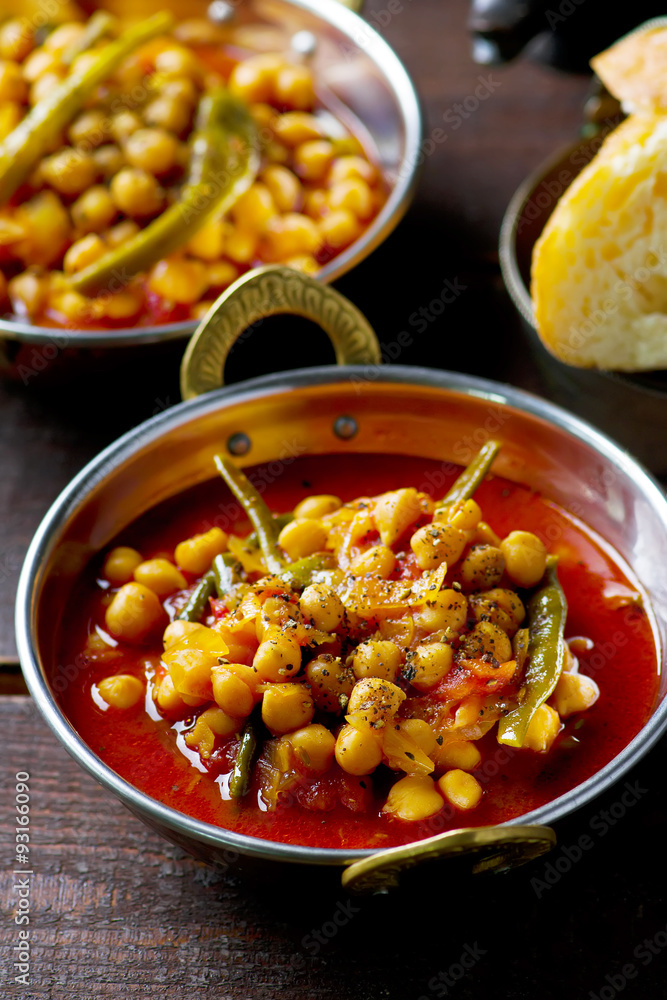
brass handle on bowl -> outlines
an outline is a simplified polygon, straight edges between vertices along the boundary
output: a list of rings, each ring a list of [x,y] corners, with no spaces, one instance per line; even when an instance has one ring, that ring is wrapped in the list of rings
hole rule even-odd
[[[255,269],[242,276],[221,295],[198,326],[187,347],[181,366],[181,393],[184,401],[222,386],[224,366],[229,352],[236,339],[252,324],[269,316],[281,314],[296,314],[318,323],[332,341],[338,364],[377,365],[381,363],[380,345],[372,328],[361,312],[340,293],[312,278],[285,266],[274,265]]]
[[[400,874],[422,863],[443,860],[462,860],[473,874],[488,872],[500,873],[528,862],[551,850],[556,844],[556,836],[552,828],[536,825],[469,828],[449,831],[421,841],[384,850],[350,864],[343,872],[341,885],[349,891],[358,894],[384,892],[398,885]]]

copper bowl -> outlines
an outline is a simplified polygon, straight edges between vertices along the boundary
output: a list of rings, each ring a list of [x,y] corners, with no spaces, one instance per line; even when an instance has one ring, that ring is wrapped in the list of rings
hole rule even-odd
[[[534,246],[559,198],[600,148],[605,133],[599,132],[573,144],[558,152],[539,167],[520,185],[509,204],[502,223],[499,248],[502,274],[507,289],[521,318],[531,351],[550,394],[555,401],[602,428],[657,475],[667,474],[667,437],[663,431],[667,415],[667,372],[630,374],[575,368],[555,358],[542,343],[535,327],[530,289],[531,258]]]
[[[140,514],[191,486],[211,478],[212,456],[224,446],[243,465],[279,461],[287,440],[292,453],[305,455],[365,453],[419,456],[444,463],[466,463],[490,436],[504,444],[493,470],[572,510],[618,552],[641,582],[652,603],[662,663],[667,635],[667,594],[663,568],[667,560],[667,499],[651,477],[607,437],[561,408],[517,389],[461,374],[378,364],[377,342],[357,310],[330,289],[283,269],[269,268],[246,277],[226,297],[242,295],[239,308],[214,307],[189,348],[183,373],[183,394],[193,397],[128,432],[85,467],[53,504],[31,544],[20,579],[17,601],[17,643],[27,684],[46,721],[73,758],[144,821],[203,860],[226,867],[275,862],[346,869],[343,878],[366,887],[394,877],[397,866],[447,854],[455,833],[387,851],[320,849],[253,838],[207,824],[163,805],[125,781],[93,753],[67,720],[52,686],[55,663],[53,622],[59,622],[71,587],[90,559]],[[546,827],[582,806],[618,780],[655,744],[667,728],[667,677],[663,670],[653,715],[629,745],[595,775],[545,806],[505,824],[467,832],[462,836],[478,868],[504,868],[553,845],[553,832]],[[258,313],[296,311],[323,322],[336,339],[339,359],[356,358],[360,363],[301,370],[258,378],[196,395],[196,391],[220,382],[225,352],[246,321]]]
[[[406,211],[414,193],[422,132],[421,110],[414,86],[400,60],[380,35],[358,15],[338,0],[242,0],[227,5],[241,25],[266,25],[286,50],[299,31],[311,34],[314,48],[308,58],[321,85],[357,120],[375,154],[390,195],[381,210],[355,242],[321,268],[317,278],[326,283],[334,281],[364,259],[391,233]],[[74,373],[88,370],[98,360],[106,366],[110,358],[109,349],[114,349],[114,362],[137,358],[137,348],[187,338],[195,329],[197,321],[182,321],[157,325],[104,330],[47,328],[8,318],[0,319],[0,372],[27,381],[37,372],[67,369]],[[141,0],[135,5],[122,0],[105,0],[83,6],[107,8],[124,16],[147,16],[165,7],[163,0]],[[168,5],[179,17],[207,16],[208,0],[192,0]]]

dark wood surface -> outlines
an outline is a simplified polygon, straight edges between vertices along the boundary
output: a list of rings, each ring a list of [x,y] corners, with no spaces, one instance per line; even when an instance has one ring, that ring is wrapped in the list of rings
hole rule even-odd
[[[446,874],[409,885],[393,896],[350,902],[334,880],[325,885],[291,876],[276,884],[255,884],[212,872],[141,825],[70,760],[40,718],[10,667],[16,656],[12,630],[12,605],[20,564],[33,531],[52,500],[86,461],[123,431],[177,400],[177,350],[143,364],[83,379],[67,390],[39,383],[0,386],[0,656],[5,666],[0,701],[3,857],[3,995],[57,998],[127,997],[306,998],[480,998],[660,998],[667,995],[667,912],[662,854],[667,832],[664,804],[664,747],[657,748],[630,776],[631,794],[623,783],[558,828],[559,846],[552,858],[502,878],[457,884]],[[502,213],[519,180],[577,131],[588,82],[525,62],[490,71],[472,64],[465,29],[467,0],[404,0],[383,31],[415,78],[424,103],[427,136],[438,127],[446,136],[425,160],[418,196],[406,219],[385,245],[338,285],[367,313],[386,346],[394,343],[400,330],[412,330],[413,340],[396,361],[474,372],[543,392],[500,278],[496,247]],[[32,797],[31,976],[27,988],[12,984],[15,891],[10,849],[14,836],[14,774],[29,770]],[[409,325],[410,316],[437,296],[448,278],[462,290],[456,301],[420,335]],[[455,130],[444,116],[484,82],[492,92]],[[233,359],[232,375],[250,375],[262,350],[256,342]],[[387,13],[385,0],[369,0],[366,17]],[[285,366],[308,362],[296,348],[285,357]],[[592,844],[573,861],[581,836]]]

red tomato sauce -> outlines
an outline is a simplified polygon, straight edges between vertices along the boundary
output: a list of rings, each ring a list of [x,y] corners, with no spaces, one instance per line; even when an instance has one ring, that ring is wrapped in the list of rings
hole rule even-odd
[[[493,476],[475,494],[485,519],[501,537],[518,527],[536,533],[559,558],[559,576],[569,604],[566,637],[585,636],[593,643],[588,651],[577,650],[581,672],[594,678],[600,688],[600,700],[585,712],[566,719],[554,745],[547,754],[498,745],[495,728],[477,743],[483,761],[473,773],[485,791],[478,807],[462,813],[446,803],[440,813],[422,822],[408,823],[380,813],[394,774],[382,768],[367,778],[352,778],[337,767],[298,793],[302,801],[317,799],[321,808],[311,809],[287,802],[271,813],[258,804],[258,779],[240,806],[225,797],[226,779],[238,743],[226,740],[204,766],[197,754],[187,751],[200,765],[195,768],[177,746],[177,724],[147,715],[143,703],[128,711],[103,710],[91,699],[91,686],[110,673],[110,664],[86,663],[60,697],[66,714],[91,749],[124,779],[166,805],[204,821],[251,836],[320,847],[377,848],[410,842],[451,828],[499,823],[540,807],[594,775],[629,743],[648,719],[656,698],[659,666],[657,640],[649,609],[636,599],[640,586],[619,558],[595,534],[556,505],[527,488]],[[299,457],[276,474],[273,466],[251,469],[251,477],[274,512],[289,511],[306,495],[335,492],[344,501],[409,485],[442,496],[457,474],[453,468],[443,475],[442,464],[420,458],[372,455]],[[217,524],[227,530],[232,501],[222,481],[212,480],[167,502],[135,522],[115,542],[138,547],[146,559],[174,549],[180,540]],[[58,670],[80,661],[87,635],[103,618],[100,589],[95,582],[101,563],[97,559],[76,585],[62,623]],[[159,638],[142,647],[124,646],[112,669],[143,676],[146,658],[157,664],[162,647]]]

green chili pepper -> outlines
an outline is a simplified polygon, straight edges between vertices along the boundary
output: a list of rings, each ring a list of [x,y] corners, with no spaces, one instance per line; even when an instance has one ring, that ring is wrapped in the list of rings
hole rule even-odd
[[[335,568],[336,562],[332,553],[317,553],[289,564],[280,575],[282,580],[289,584],[293,589],[302,590],[311,584],[315,574]]]
[[[126,29],[121,37],[105,46],[90,65],[80,71],[74,71],[37,104],[0,144],[0,204],[4,204],[20,186],[53,142],[95,91],[96,87],[116,70],[128,54],[153,37],[168,31],[174,23],[173,15],[165,11]]]
[[[213,457],[216,467],[254,526],[268,572],[277,575],[284,570],[285,564],[277,542],[279,532],[274,517],[266,504],[242,471],[224,456],[218,454]]]
[[[61,58],[62,64],[69,66],[81,54],[90,49],[106,35],[109,34],[116,22],[109,12],[100,10],[95,12],[89,19],[81,36],[63,51]]]
[[[237,569],[238,565],[234,557],[231,553],[225,553],[216,556],[213,561],[212,568],[218,597],[221,598],[228,594],[232,589],[234,585],[238,583],[240,579]]]
[[[248,720],[243,730],[238,751],[229,783],[229,791],[232,799],[242,799],[248,792],[251,784],[253,759],[257,748],[257,740],[252,721]]]
[[[215,593],[216,583],[214,572],[211,570],[203,576],[190,596],[186,604],[177,617],[181,620],[193,622],[200,622],[204,614],[208,602],[211,596]]]
[[[125,284],[133,277],[188,242],[210,218],[224,214],[249,187],[257,173],[259,162],[256,126],[252,117],[244,105],[225,90],[219,89],[201,97],[193,138],[189,176],[178,200],[147,226],[122,245],[105,254],[95,262],[71,277],[70,285],[83,294],[91,294]]]
[[[293,513],[289,512],[281,514],[276,514],[272,515],[279,531],[294,519]],[[258,537],[256,532],[252,532],[246,539],[246,543],[258,549],[259,545]]]
[[[528,662],[525,675],[526,694],[522,705],[499,720],[498,741],[515,747],[522,747],[529,724],[537,710],[552,695],[563,669],[565,654],[564,632],[567,614],[567,601],[557,576],[557,558],[548,557],[544,585],[533,595],[528,604],[529,631]]]
[[[471,499],[477,489],[485,478],[500,448],[500,442],[490,439],[481,449],[477,455],[458,477],[446,495],[436,506],[440,507],[453,505]]]

